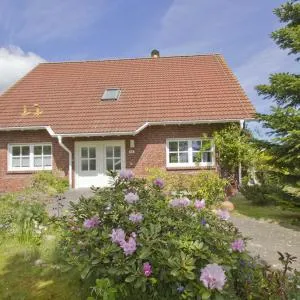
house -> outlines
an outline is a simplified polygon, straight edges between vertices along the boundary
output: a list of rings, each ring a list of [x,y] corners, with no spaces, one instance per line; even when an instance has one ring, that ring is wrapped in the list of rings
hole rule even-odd
[[[42,63],[0,96],[0,191],[15,191],[26,185],[32,173],[41,170],[59,170],[69,178],[70,185],[75,188],[106,185],[108,183],[107,170],[131,169],[138,175],[145,175],[147,167],[157,167],[176,172],[193,172],[203,169],[216,169],[212,132],[221,128],[228,122],[235,122],[243,124],[244,120],[254,119],[255,110],[222,56],[218,54],[185,56],[161,57],[157,54],[147,58],[76,62]],[[206,151],[202,153],[202,158],[199,164],[194,163],[196,154],[204,145]]]

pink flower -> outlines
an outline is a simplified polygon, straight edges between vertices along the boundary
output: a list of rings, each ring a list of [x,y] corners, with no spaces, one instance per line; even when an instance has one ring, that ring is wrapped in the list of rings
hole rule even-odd
[[[129,237],[128,241],[125,240],[120,243],[120,246],[123,250],[126,256],[131,255],[136,251],[136,242],[135,237],[134,239],[131,235],[131,237]]]
[[[231,247],[233,251],[242,252],[245,250],[245,245],[243,240],[242,239],[238,239],[234,241],[231,245]]]
[[[205,200],[203,199],[201,200],[195,200],[195,201],[194,205],[196,209],[200,210],[204,208],[205,208]]]
[[[88,228],[86,229],[91,229],[97,227],[100,223],[99,217],[97,216],[93,216],[92,218],[88,219],[85,220],[83,224],[83,227]]]
[[[125,201],[130,204],[132,204],[138,201],[139,199],[139,197],[137,193],[129,192],[129,193],[125,195]]]
[[[120,229],[113,229],[111,234],[111,238],[112,242],[119,244],[121,244],[125,239],[125,233],[123,229],[119,228]]]
[[[164,187],[164,183],[163,179],[159,178],[156,178],[153,182],[153,184],[161,189]]]
[[[185,198],[176,198],[170,201],[169,204],[172,207],[185,207],[189,206],[191,202],[188,198],[184,197]]]
[[[206,267],[201,270],[201,274],[200,279],[205,287],[211,289],[216,289],[220,291],[222,290],[224,285],[225,285],[226,278],[225,273],[222,267],[216,264],[208,264]]]
[[[133,174],[132,170],[127,169],[125,170],[121,170],[120,173],[120,178],[125,180],[129,180],[133,178],[134,176],[134,172]]]
[[[228,210],[224,209],[220,209],[217,211],[217,215],[223,220],[228,220],[230,218],[230,214],[229,214]]]
[[[148,277],[152,274],[152,267],[150,263],[148,262],[147,262],[143,264],[143,268],[144,274],[147,278]]]
[[[129,216],[129,220],[134,223],[140,223],[143,219],[143,215],[140,213],[131,213]]]

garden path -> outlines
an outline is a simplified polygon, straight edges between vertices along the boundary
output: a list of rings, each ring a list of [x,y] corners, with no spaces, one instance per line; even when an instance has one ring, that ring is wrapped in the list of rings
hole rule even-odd
[[[77,203],[79,199],[82,196],[86,197],[90,197],[94,194],[90,188],[81,188],[79,189],[72,189],[65,192],[62,198],[58,202],[57,198],[54,198],[51,202],[48,207],[48,211],[50,215],[54,215],[55,216],[64,214],[67,209],[68,211],[70,201]]]
[[[270,265],[276,268],[280,268],[281,264],[278,259],[277,251],[286,252],[298,257],[296,262],[292,266],[300,271],[300,231],[286,228],[274,223],[269,222],[265,220],[258,220],[241,215],[233,215],[231,219],[235,226],[239,228],[243,235],[252,239],[247,244],[247,248],[253,256],[259,255],[261,259]]]

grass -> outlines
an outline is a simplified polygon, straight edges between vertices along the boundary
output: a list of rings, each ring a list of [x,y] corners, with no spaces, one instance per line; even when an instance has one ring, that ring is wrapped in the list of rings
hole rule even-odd
[[[55,254],[55,239],[48,240],[44,240],[40,246],[35,246],[28,244],[20,244],[19,241],[11,237],[6,237],[0,236],[0,299],[17,300],[46,300],[50,299],[69,300],[86,299],[86,295],[84,295],[82,285],[79,274],[73,271],[63,272]],[[36,262],[38,259],[43,261],[43,265],[37,265]]]
[[[300,230],[300,208],[289,209],[285,209],[273,205],[263,206],[254,205],[243,196],[244,195],[239,194],[231,198],[231,200],[235,207],[235,213],[241,214],[257,219],[263,219],[273,221],[285,227],[291,228],[296,230]]]

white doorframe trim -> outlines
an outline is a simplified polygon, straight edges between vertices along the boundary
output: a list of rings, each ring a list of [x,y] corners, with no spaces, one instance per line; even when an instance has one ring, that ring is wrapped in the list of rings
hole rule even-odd
[[[90,140],[88,141],[75,141],[75,148],[74,146],[75,152],[74,158],[75,166],[75,186],[74,184],[75,189],[80,187],[79,186],[79,182],[80,162],[80,148],[83,146],[95,146],[99,149],[100,146],[105,147],[106,145],[110,146],[114,145],[117,146],[121,146],[121,169],[125,169],[126,165],[126,147],[125,140],[106,140],[102,141],[96,140]],[[97,167],[100,163],[102,165],[105,170],[105,156],[104,149],[101,158],[97,157],[97,159],[101,159],[101,161],[97,163]],[[99,175],[101,174],[100,172]]]

